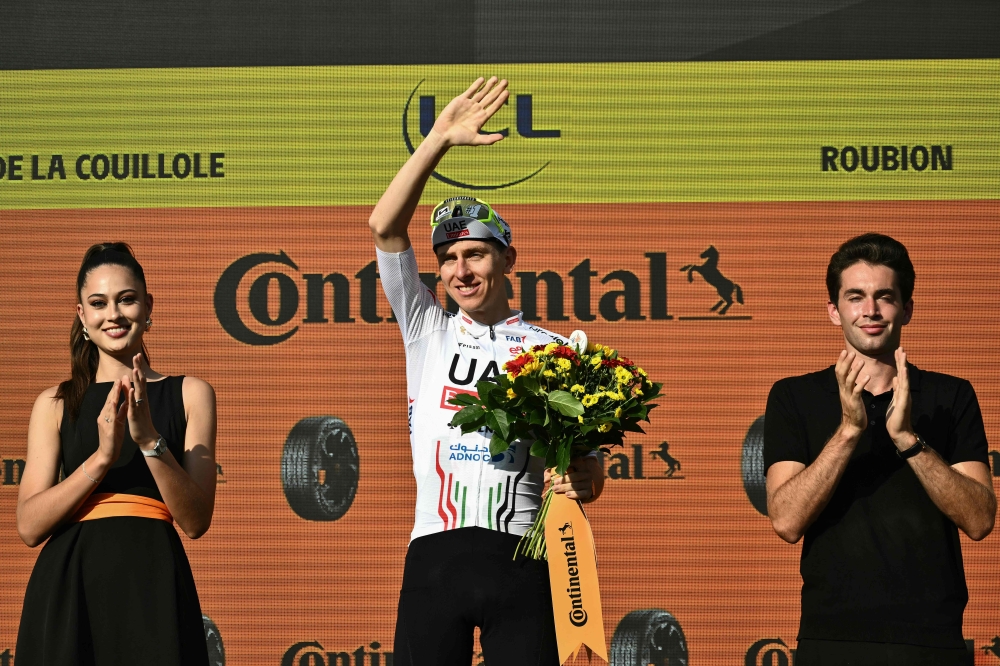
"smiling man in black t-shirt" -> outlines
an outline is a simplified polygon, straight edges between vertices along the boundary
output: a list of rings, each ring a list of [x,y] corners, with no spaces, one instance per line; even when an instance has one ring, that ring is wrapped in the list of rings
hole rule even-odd
[[[846,346],[835,365],[819,372],[780,380],[771,390],[766,408],[764,449],[769,516],[776,532],[791,544],[805,536],[800,569],[803,583],[797,666],[933,665],[972,664],[961,633],[963,613],[968,599],[958,529],[977,541],[992,532],[997,506],[988,464],[984,424],[975,393],[969,381],[909,366],[900,344],[901,329],[912,319],[914,270],[904,246],[896,240],[880,234],[868,234],[846,241],[832,257],[827,274],[829,320],[842,329]]]

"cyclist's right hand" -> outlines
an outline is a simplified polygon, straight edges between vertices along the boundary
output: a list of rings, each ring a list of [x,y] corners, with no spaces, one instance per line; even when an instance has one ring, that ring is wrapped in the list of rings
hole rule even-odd
[[[503,139],[503,134],[479,134],[480,130],[488,121],[506,102],[509,96],[507,88],[508,82],[492,77],[485,81],[481,76],[463,93],[455,98],[446,106],[437,119],[432,130],[440,135],[448,146],[467,145],[490,145]]]

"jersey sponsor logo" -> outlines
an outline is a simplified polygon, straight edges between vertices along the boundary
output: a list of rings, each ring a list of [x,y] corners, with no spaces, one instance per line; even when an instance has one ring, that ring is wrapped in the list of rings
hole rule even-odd
[[[460,231],[446,232],[446,239],[450,240],[463,237],[471,235],[468,229],[464,229]]]
[[[471,390],[448,386],[446,384],[443,389],[440,405],[440,408],[455,411],[460,411],[463,407],[456,405],[450,404],[448,400],[460,394],[467,394],[469,395],[478,396],[477,391]]]
[[[525,336],[520,336],[506,335],[506,340],[509,341],[521,343],[525,342]],[[508,320],[507,324],[511,324],[511,320]],[[512,321],[516,322],[516,318]]]
[[[456,353],[453,358],[449,371],[449,380],[454,384],[461,386],[467,386],[471,384],[475,381],[480,381],[491,378],[500,374],[497,363],[491,359],[481,374],[477,377],[476,372],[479,359],[473,358],[469,359],[468,366],[464,368],[460,367],[462,356]],[[461,379],[458,375],[464,375]]]
[[[516,355],[520,354],[524,352],[524,348],[519,346],[517,347],[510,347],[508,351],[513,355]]]

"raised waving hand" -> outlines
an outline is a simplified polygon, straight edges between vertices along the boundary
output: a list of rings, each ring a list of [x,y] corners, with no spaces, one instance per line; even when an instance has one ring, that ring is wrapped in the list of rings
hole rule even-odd
[[[498,133],[480,135],[480,131],[488,121],[506,102],[509,96],[507,80],[499,80],[495,76],[485,81],[481,76],[463,93],[451,100],[438,117],[433,127],[434,131],[438,132],[448,146],[469,145],[490,145],[504,139],[503,135]]]
[[[369,227],[376,245],[381,251],[399,253],[411,247],[407,229],[427,182],[437,165],[452,146],[489,146],[503,139],[502,133],[480,134],[481,129],[506,102],[509,96],[506,80],[491,77],[487,80],[480,77],[461,94],[450,101],[440,114],[428,135],[397,173],[376,205],[369,219]]]

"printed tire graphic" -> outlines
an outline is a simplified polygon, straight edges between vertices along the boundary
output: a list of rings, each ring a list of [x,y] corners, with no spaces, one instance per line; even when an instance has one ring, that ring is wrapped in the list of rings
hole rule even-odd
[[[292,510],[303,519],[315,521],[332,521],[341,518],[349,509],[356,494],[359,475],[359,458],[354,436],[344,421],[331,415],[304,418],[293,427],[286,440],[282,457],[281,472],[284,494]]]
[[[225,656],[223,643],[218,629],[214,622],[207,616],[202,616],[203,625],[208,651],[210,666],[225,666]]]
[[[632,611],[619,622],[611,642],[609,666],[688,666],[688,654],[685,637],[679,623],[671,613],[657,609]]]
[[[751,503],[760,514],[767,516],[766,476],[765,478],[763,451],[764,439],[764,415],[756,419],[747,432],[743,443],[741,465],[744,489]]]

